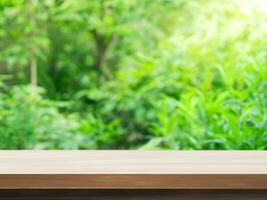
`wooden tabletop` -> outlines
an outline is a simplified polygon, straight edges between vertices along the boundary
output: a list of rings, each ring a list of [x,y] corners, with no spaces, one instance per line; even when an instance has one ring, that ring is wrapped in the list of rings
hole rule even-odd
[[[0,151],[0,189],[267,189],[267,151]]]

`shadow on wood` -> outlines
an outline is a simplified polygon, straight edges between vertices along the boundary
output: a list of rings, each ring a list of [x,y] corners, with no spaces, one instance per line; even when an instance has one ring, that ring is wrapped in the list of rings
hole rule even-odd
[[[87,200],[91,199],[96,200],[173,200],[177,199],[182,200],[267,200],[267,190],[0,190],[0,199],[3,200],[68,200]]]

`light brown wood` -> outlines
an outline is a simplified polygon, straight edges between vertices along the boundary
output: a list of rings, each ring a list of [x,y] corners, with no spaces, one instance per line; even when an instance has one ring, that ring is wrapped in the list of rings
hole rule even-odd
[[[107,189],[267,189],[267,152],[263,151],[0,151],[0,189]]]
[[[267,174],[267,151],[0,151],[0,174]]]
[[[0,189],[267,189],[267,175],[227,175],[210,175],[212,174],[207,175],[201,174],[202,175],[168,174],[157,174],[153,175],[137,174],[89,174],[91,175],[84,174],[80,175],[76,174],[75,175],[65,174],[56,175],[38,174],[22,175],[0,175]]]

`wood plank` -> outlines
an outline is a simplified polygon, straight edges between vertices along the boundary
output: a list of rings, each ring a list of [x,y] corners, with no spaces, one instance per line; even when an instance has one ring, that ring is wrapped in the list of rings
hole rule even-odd
[[[99,200],[164,200],[216,200],[257,200],[266,200],[267,194],[267,190],[0,190],[0,199],[7,200],[68,200],[86,200],[90,199]]]
[[[267,151],[0,151],[0,173],[3,174],[267,174]]]
[[[59,175],[28,174],[26,175],[0,175],[0,189],[54,189],[52,188],[60,189],[267,189],[267,175],[182,175],[176,174],[172,175],[168,174],[147,175],[143,174],[132,175],[116,174],[102,175],[104,174],[84,175],[86,174],[78,175],[61,174]]]
[[[267,151],[0,151],[0,188],[5,189],[108,189],[267,189]]]

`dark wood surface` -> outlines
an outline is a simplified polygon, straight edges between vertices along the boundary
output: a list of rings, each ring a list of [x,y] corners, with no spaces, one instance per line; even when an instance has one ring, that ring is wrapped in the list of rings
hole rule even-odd
[[[267,151],[0,151],[0,189],[267,189]]]
[[[0,188],[3,189],[267,189],[267,175],[235,175],[231,174],[207,175],[199,175],[195,174],[193,175],[161,174],[154,175],[148,174],[125,174],[113,175],[115,174],[105,175],[101,174],[95,175],[75,175],[65,174],[55,175],[34,174],[30,175],[0,175]]]
[[[89,199],[96,200],[267,200],[267,190],[0,190],[0,200],[91,200]]]

